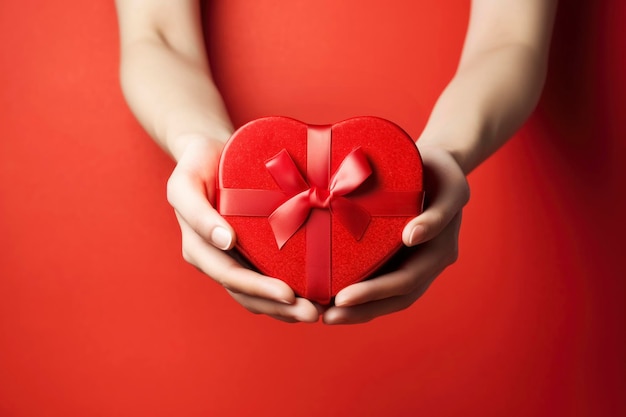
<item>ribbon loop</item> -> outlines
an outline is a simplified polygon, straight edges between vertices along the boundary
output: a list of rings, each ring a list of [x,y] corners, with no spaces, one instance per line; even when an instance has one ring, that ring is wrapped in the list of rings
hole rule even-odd
[[[278,247],[282,248],[285,244],[307,220],[312,209],[319,209],[330,210],[353,236],[356,240],[360,240],[369,224],[370,214],[364,209],[344,196],[357,189],[372,174],[372,169],[364,153],[359,147],[346,156],[331,179],[328,189],[308,185],[298,170],[296,165],[286,150],[282,150],[275,156],[266,162],[266,167],[280,188],[291,197],[278,207],[269,217],[269,222],[274,234]]]
[[[361,185],[372,173],[371,167],[363,151],[360,147],[355,149],[346,156],[331,179],[329,189],[333,194],[342,196],[353,191]]]
[[[265,166],[280,189],[289,194],[296,194],[309,188],[307,183],[301,174],[293,160],[285,148],[276,154],[276,155],[265,162]]]

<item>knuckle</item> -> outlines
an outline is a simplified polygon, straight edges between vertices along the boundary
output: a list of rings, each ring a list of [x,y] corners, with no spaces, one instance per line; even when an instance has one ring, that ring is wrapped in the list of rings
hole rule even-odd
[[[167,200],[170,205],[174,206],[176,199],[176,191],[180,182],[179,176],[175,170],[167,181],[166,188],[166,192]]]
[[[236,292],[234,293],[242,292],[239,290],[234,286],[227,280],[222,278],[221,279],[215,278],[218,283],[227,290],[231,292]]]
[[[244,290],[244,286],[240,285],[236,285],[233,278],[236,272],[236,271],[232,264],[225,266],[223,271],[218,276],[214,278],[220,285],[230,292],[237,293],[244,293],[250,295],[250,292]]]
[[[259,315],[263,314],[262,312],[254,307],[250,306],[243,305],[248,311],[255,315]]]
[[[191,264],[195,264],[195,262],[193,254],[192,247],[189,237],[187,233],[182,233],[181,240],[182,240],[181,249],[181,254],[183,259],[187,262]]]
[[[184,246],[183,245],[182,252],[182,258],[188,263],[193,264],[194,262],[194,260],[188,249]]]
[[[190,237],[187,233],[182,233],[182,246],[181,250],[183,259],[187,262],[195,265],[195,257],[193,256],[193,252],[192,248],[193,246]]]
[[[252,313],[252,314],[257,315],[263,314],[263,311],[256,306],[255,307],[254,303],[249,302],[245,299],[239,297],[235,294],[231,293],[231,294],[236,301],[247,310]]]
[[[253,314],[258,315],[263,314],[263,311],[251,300],[247,297],[241,294],[227,290],[227,291],[234,300],[247,310]]]
[[[217,282],[229,292],[234,294],[238,294],[244,297],[258,297],[258,289],[254,280],[250,280],[249,278],[242,274],[241,269],[235,261],[230,258],[227,259],[230,261],[220,264],[219,270],[215,274],[211,275],[215,280]]]
[[[222,274],[211,274],[211,278],[218,284],[230,292],[234,293],[238,293],[240,291],[236,291],[229,286]]]

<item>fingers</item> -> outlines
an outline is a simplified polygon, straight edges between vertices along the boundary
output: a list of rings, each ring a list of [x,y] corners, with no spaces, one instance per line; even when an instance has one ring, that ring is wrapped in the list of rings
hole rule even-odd
[[[298,322],[314,323],[318,321],[319,317],[319,312],[313,303],[303,298],[296,298],[293,304],[289,305],[240,293],[229,291],[232,297],[248,310],[255,314],[265,314],[279,320],[291,323]]]
[[[180,216],[179,221],[183,238],[183,256],[187,262],[192,264],[226,288],[232,292],[246,294],[253,297],[258,297],[273,300],[278,303],[289,304],[295,302],[295,295],[292,290],[287,284],[280,280],[262,275],[243,267],[226,253],[213,247],[199,236],[192,229]]]
[[[410,293],[402,296],[398,296],[349,307],[332,307],[324,314],[323,319],[324,323],[333,325],[340,324],[355,324],[368,322],[380,316],[395,313],[403,310],[411,306],[420,296],[424,294],[434,279],[435,278],[422,282],[420,286]]]
[[[211,204],[215,196],[215,178],[221,145],[214,141],[194,140],[187,144],[167,184],[167,199],[174,208],[181,229],[183,253],[184,259],[225,287],[233,297],[247,309],[258,314],[266,314],[276,319],[287,322],[314,322],[318,320],[320,313],[315,305],[307,300],[296,298],[292,289],[283,281],[262,275],[245,267],[225,251],[233,248],[235,244],[235,233],[225,219],[221,217]]]
[[[217,248],[221,250],[228,250],[233,248],[235,244],[235,234],[230,226],[209,203],[198,188],[204,186],[201,184],[195,184],[191,178],[173,173],[168,182],[168,200],[175,209],[178,218],[186,223],[190,227],[192,231]]]
[[[457,213],[437,238],[427,242],[412,250],[410,255],[399,269],[387,274],[349,286],[340,291],[335,298],[335,306],[327,310],[322,317],[326,324],[340,324],[361,323],[369,321],[379,316],[388,314],[402,310],[408,307],[418,299],[427,289],[437,276],[448,266],[455,262],[458,256],[458,237],[461,220],[461,213]]]
[[[183,154],[168,181],[167,188],[167,197],[169,202],[174,208],[178,216],[184,220],[191,228],[197,234],[217,248],[223,250],[231,249],[235,244],[235,233],[230,226],[211,205],[208,199],[214,192],[216,162],[219,154],[216,154],[209,144],[195,143],[188,146],[192,148]]]
[[[421,285],[423,281],[428,280],[442,272],[448,264],[436,263],[437,260],[429,257],[429,252],[433,255],[437,255],[432,249],[431,251],[420,251],[414,256],[402,267],[394,272],[352,285],[344,289],[338,293],[335,299],[335,306],[340,307],[345,307],[363,304],[370,302],[398,296],[411,294]]]
[[[429,200],[428,205],[424,212],[409,222],[403,230],[402,239],[406,246],[413,246],[431,240],[444,229],[469,200],[469,188],[463,172],[452,156],[444,150],[428,148],[422,150],[426,184],[426,195]]]
[[[338,293],[335,298],[335,305],[339,307],[353,306],[387,298],[413,294],[417,290],[426,282],[431,281],[447,267],[456,261],[458,254],[458,237],[461,220],[461,213],[458,213],[442,232],[439,237],[421,245],[417,248],[413,249],[410,256],[404,262],[399,269],[387,274],[351,285]]]
[[[426,196],[427,200],[425,211],[407,224],[402,233],[403,242],[408,246],[418,246],[400,268],[390,273],[348,287],[339,292],[335,298],[335,305],[323,314],[324,322],[329,324],[350,323],[362,323],[379,316],[399,311],[408,307],[422,295],[437,276],[458,258],[458,237],[462,209],[469,199],[469,188],[462,169],[450,153],[440,148],[425,147],[420,150],[424,163]]]

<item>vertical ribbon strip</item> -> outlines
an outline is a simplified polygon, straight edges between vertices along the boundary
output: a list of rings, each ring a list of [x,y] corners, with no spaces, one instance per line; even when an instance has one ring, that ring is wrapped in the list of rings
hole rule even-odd
[[[370,221],[371,214],[343,196],[359,187],[371,174],[372,170],[362,150],[358,148],[347,155],[334,175],[330,178],[331,126],[310,126],[307,132],[307,157],[306,180],[302,177],[295,164],[287,152],[283,150],[266,162],[267,169],[283,192],[291,197],[272,212],[268,219],[274,234],[279,250],[305,223],[306,243],[305,266],[307,298],[329,302],[331,295],[331,267],[332,215],[336,215],[340,221],[357,240],[361,239]]]

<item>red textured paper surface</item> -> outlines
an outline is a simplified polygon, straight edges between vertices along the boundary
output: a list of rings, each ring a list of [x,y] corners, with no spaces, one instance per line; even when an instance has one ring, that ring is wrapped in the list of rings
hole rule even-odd
[[[374,117],[361,117],[347,120],[333,125],[330,165],[330,170],[333,174],[347,155],[358,146],[365,153],[374,172],[358,190],[368,190],[373,193],[380,191],[422,191],[422,166],[420,157],[413,141],[402,129],[390,122]],[[284,117],[268,117],[251,122],[237,131],[225,147],[220,164],[219,188],[280,190],[265,166],[265,162],[283,149],[288,151],[301,173],[307,172],[307,124]],[[368,277],[402,246],[401,231],[411,216],[373,216],[362,239],[358,241],[342,226],[337,218],[332,216],[331,290],[332,296],[346,286]],[[225,216],[238,234],[238,249],[262,272],[285,281],[300,295],[307,296],[307,261],[306,224],[292,237],[282,249],[278,248],[267,217]]]

